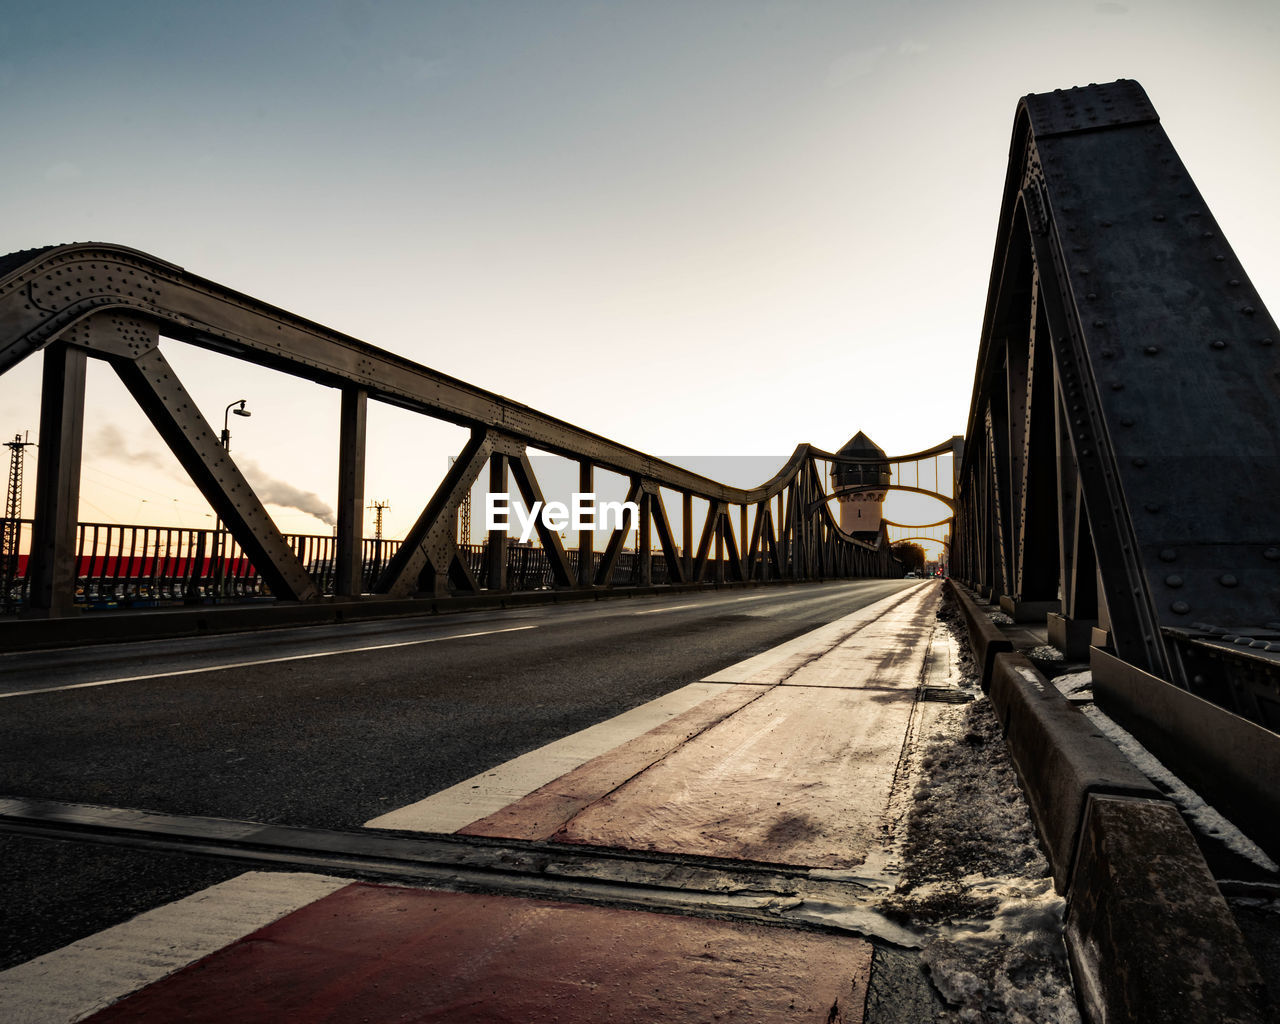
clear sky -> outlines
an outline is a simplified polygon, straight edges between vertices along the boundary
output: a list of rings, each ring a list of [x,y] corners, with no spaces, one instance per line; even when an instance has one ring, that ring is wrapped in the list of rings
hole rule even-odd
[[[1138,79],[1265,301],[1279,290],[1280,5],[1262,2],[832,3],[815,0],[549,0],[525,2],[46,0],[9,7],[0,23],[1,252],[65,241],[106,240],[139,248],[199,274],[659,456],[785,456],[801,440],[835,448],[861,428],[891,453],[919,450],[964,430],[1015,106],[1024,93],[1126,78]],[[216,427],[228,402],[247,397],[253,418],[232,420],[234,456],[281,500],[322,511],[336,496],[336,393],[168,342],[165,350]],[[82,518],[209,525],[208,509],[108,371],[91,374]],[[373,409],[367,496],[388,501],[386,532],[399,537],[420,511],[463,434],[393,409]],[[38,358],[0,379],[0,436],[37,428]],[[277,503],[268,507],[286,532],[327,532],[322,518]]]

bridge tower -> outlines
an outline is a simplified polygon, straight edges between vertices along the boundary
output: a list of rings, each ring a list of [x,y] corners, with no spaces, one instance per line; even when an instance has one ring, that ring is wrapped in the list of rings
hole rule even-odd
[[[867,461],[859,464],[837,463],[831,472],[836,491],[846,488],[864,487],[869,489],[838,495],[841,529],[847,533],[879,532],[881,526],[882,508],[890,482],[890,465],[884,451],[860,431],[836,453],[844,457],[878,461]]]

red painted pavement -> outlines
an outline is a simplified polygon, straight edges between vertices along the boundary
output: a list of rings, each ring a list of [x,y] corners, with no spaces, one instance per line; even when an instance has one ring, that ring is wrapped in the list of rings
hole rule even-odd
[[[95,1024],[124,1021],[290,1024],[297,1022],[463,1022],[664,1024],[668,1022],[861,1022],[872,949],[862,940],[744,924],[517,898],[448,893],[360,883],[348,886],[90,1017]]]

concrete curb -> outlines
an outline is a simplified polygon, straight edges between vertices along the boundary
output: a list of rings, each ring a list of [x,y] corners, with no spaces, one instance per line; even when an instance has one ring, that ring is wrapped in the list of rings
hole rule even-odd
[[[1006,743],[1024,788],[1053,867],[1055,884],[1060,892],[1067,892],[1088,796],[1093,793],[1126,795],[1162,800],[1162,794],[1128,759],[1021,654],[1003,653],[996,656],[988,695],[1004,728]]]
[[[1241,933],[1178,810],[1169,802],[1090,794],[1072,881],[1066,924],[1067,947],[1085,1017],[1096,1022],[1229,1022],[1233,1024],[1263,1024],[1265,987]]]
[[[1280,794],[1275,787],[1280,776],[1280,739],[1276,733],[1125,662],[1096,647],[1090,652],[1095,703],[1253,840],[1274,860],[1280,860]]]
[[[955,598],[965,619],[971,647],[980,670],[981,684],[984,690],[990,685],[995,657],[1000,653],[1013,651],[1012,643],[977,605],[964,588],[952,580],[946,580],[947,585]]]

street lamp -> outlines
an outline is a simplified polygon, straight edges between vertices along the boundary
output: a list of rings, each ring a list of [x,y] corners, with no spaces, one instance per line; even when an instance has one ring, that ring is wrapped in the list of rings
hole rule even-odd
[[[215,599],[224,595],[225,584],[224,549],[222,522],[219,515],[215,521],[215,538],[214,587]],[[245,408],[247,400],[241,399],[229,403],[224,410],[224,425],[220,438],[221,444],[225,451],[229,452],[230,444],[229,415],[233,414],[244,417],[251,417],[251,412]]]
[[[230,442],[229,415],[233,414],[244,417],[249,417],[253,414],[245,408],[247,400],[241,399],[228,404],[224,412],[224,426],[221,435],[221,442],[224,449],[229,451]]]

